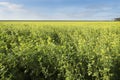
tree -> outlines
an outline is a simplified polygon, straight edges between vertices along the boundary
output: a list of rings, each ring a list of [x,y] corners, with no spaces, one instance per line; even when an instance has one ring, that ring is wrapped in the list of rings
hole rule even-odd
[[[120,21],[120,16],[119,18],[115,18],[114,20],[116,21]]]

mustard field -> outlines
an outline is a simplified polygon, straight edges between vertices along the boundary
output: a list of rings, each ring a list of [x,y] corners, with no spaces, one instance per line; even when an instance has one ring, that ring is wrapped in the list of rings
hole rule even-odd
[[[0,80],[120,80],[120,26],[120,22],[0,22]]]

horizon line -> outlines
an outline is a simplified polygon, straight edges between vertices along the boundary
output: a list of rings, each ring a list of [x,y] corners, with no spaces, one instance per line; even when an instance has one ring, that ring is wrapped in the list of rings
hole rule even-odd
[[[27,22],[89,22],[87,21],[92,22],[104,22],[102,21],[106,22],[110,22],[115,20],[0,20],[0,22],[24,22],[22,21]]]

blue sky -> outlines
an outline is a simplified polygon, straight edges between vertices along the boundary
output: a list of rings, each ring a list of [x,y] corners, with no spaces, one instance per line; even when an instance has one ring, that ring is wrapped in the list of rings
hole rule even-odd
[[[0,20],[110,20],[115,18],[116,17],[120,17],[120,0],[0,0]]]

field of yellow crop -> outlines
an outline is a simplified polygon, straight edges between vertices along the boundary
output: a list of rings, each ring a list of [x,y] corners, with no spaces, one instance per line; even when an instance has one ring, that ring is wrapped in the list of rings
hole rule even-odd
[[[0,80],[120,80],[120,47],[120,22],[0,22]]]

